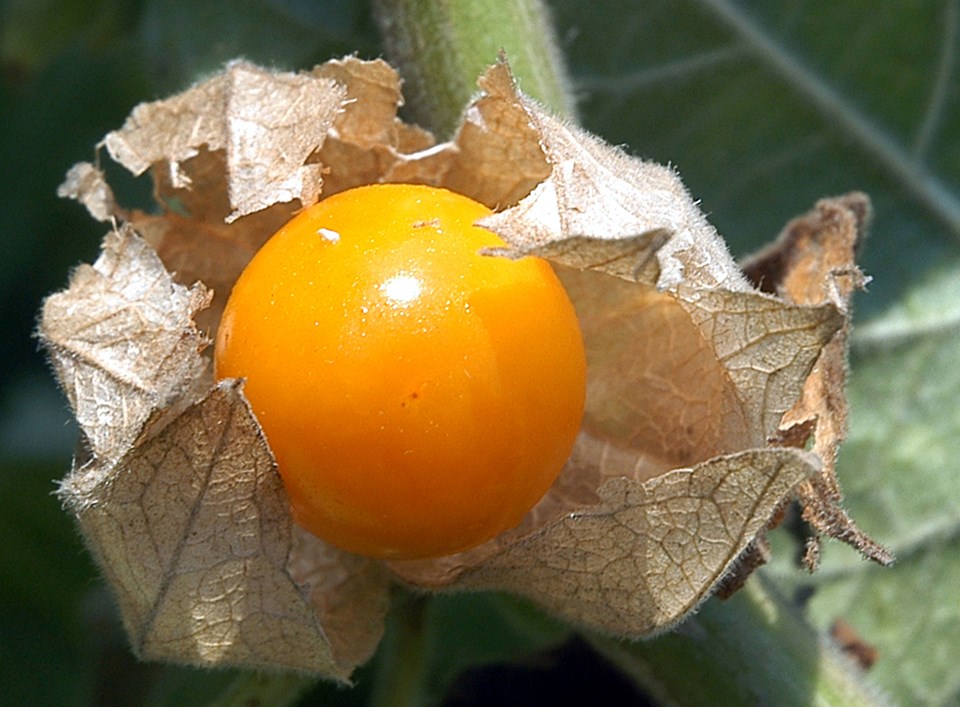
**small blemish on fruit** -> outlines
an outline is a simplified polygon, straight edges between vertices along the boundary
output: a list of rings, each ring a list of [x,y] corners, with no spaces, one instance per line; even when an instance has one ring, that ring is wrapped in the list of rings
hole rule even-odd
[[[432,218],[434,219],[423,220],[419,220],[412,223],[412,227],[415,228],[433,227],[439,229],[441,224],[439,218]]]

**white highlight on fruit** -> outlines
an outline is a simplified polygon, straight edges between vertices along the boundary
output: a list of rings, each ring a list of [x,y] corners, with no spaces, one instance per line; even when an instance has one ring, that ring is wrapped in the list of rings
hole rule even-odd
[[[422,284],[420,280],[414,276],[407,274],[400,274],[389,279],[380,286],[381,291],[385,294],[388,299],[398,304],[409,304],[418,298],[421,294]]]

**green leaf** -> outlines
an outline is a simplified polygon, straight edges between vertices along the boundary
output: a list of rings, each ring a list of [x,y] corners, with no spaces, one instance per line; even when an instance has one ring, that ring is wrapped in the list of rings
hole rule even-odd
[[[570,628],[549,617],[519,598],[496,593],[435,595],[431,597],[397,590],[389,619],[386,635],[375,660],[376,680],[374,684],[372,705],[404,704],[410,706],[438,704],[458,676],[466,669],[478,666],[516,661],[556,647],[571,634]]]
[[[130,3],[123,0],[88,0],[84,3],[73,0],[6,0],[0,7],[0,61],[22,71],[32,69],[53,59],[70,44],[83,41],[93,44],[101,42],[115,33],[130,11]]]
[[[555,4],[560,36],[572,37],[568,48],[572,77],[579,87],[584,125],[634,153],[674,164],[736,253],[745,254],[772,238],[788,219],[807,210],[818,198],[856,189],[867,191],[875,202],[875,222],[861,262],[874,281],[857,302],[852,363],[850,439],[841,452],[839,472],[852,517],[898,555],[898,565],[886,570],[863,562],[853,550],[833,542],[826,547],[823,570],[812,578],[791,568],[792,551],[781,538],[774,576],[788,591],[811,581],[818,588],[809,605],[810,618],[824,631],[841,616],[880,652],[871,677],[895,699],[906,704],[957,704],[960,684],[953,668],[960,660],[960,610],[956,590],[960,583],[960,413],[960,137],[960,4],[952,0],[899,3],[701,0],[694,2],[595,2],[586,24],[581,4],[568,0]]]
[[[139,38],[148,57],[161,94],[181,90],[204,75],[219,69],[225,62],[240,57],[270,67],[284,69],[308,68],[332,57],[358,52],[372,57],[378,53],[375,36],[364,5],[350,0],[327,0],[321,3],[309,3],[302,0],[232,0],[225,2],[202,0],[183,2],[176,0],[146,0],[139,29]]]
[[[850,511],[897,555],[898,562],[890,571],[862,564],[853,554],[831,547],[819,574],[801,578],[779,571],[784,584],[812,584],[816,590],[809,604],[810,613],[821,627],[841,617],[880,651],[874,673],[878,682],[903,704],[949,705],[960,701],[960,682],[954,669],[960,657],[960,602],[956,601],[960,578],[960,475],[955,467],[960,456],[960,416],[955,412],[960,395],[960,351],[956,291],[960,276],[960,263],[952,262],[931,275],[883,315],[872,318],[858,330],[853,361],[851,434],[843,451],[844,482]]]
[[[94,571],[70,520],[61,510],[53,494],[52,478],[60,472],[50,465],[0,463],[0,536],[3,540],[3,551],[0,555],[0,676],[5,704],[88,704],[92,688],[90,664],[84,657],[90,647],[85,631],[84,602]]]
[[[457,594],[434,597],[429,608],[430,641],[429,690],[435,696],[443,695],[457,676],[467,668],[495,663],[516,661],[556,647],[571,635],[569,627],[546,616],[523,600],[512,596],[489,593],[479,594]]]

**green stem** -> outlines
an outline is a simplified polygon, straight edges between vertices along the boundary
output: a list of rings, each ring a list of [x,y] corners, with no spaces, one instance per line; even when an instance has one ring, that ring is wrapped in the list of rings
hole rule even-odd
[[[215,701],[209,703],[207,707],[242,707],[250,705],[270,705],[274,707],[285,707],[296,704],[301,697],[317,683],[316,678],[290,673],[263,673],[249,672],[240,675],[228,685],[226,689],[220,693]]]
[[[425,687],[425,614],[429,598],[425,596],[411,593],[397,586],[386,637],[379,650],[376,678],[370,703],[374,707],[421,707],[426,703]]]
[[[387,57],[399,69],[403,79],[408,112],[413,120],[445,139],[454,131],[464,108],[476,90],[476,81],[485,68],[495,62],[501,49],[505,51],[521,89],[556,112],[571,118],[575,118],[575,105],[570,93],[562,56],[557,46],[550,18],[542,0],[374,0],[374,6]]]
[[[863,679],[862,674],[838,650],[821,639],[799,613],[760,576],[754,576],[737,595],[726,601],[710,600],[698,613],[674,632],[649,641],[631,642],[596,636],[586,637],[595,649],[665,705],[737,705],[774,704],[782,706],[834,705],[846,707],[864,707],[886,703]]]

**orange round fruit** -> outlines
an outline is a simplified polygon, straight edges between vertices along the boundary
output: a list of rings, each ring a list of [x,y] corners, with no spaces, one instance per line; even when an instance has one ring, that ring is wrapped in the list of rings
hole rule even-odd
[[[482,254],[482,249],[505,245],[496,235],[473,224],[491,212],[487,207],[448,190],[416,185],[371,185],[336,194],[301,212],[275,234],[253,258],[233,288],[217,334],[215,356],[217,378],[245,378],[244,391],[274,453],[297,522],[322,539],[345,550],[379,558],[408,559],[438,556],[473,547],[518,524],[554,482],[573,446],[583,412],[586,368],[582,338],[573,306],[548,262],[530,256],[515,260]]]

